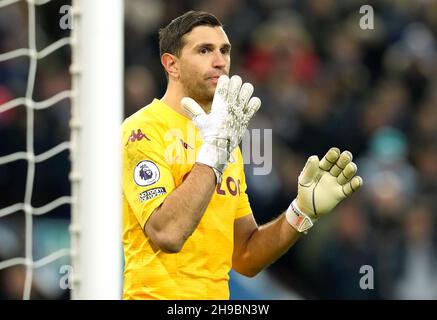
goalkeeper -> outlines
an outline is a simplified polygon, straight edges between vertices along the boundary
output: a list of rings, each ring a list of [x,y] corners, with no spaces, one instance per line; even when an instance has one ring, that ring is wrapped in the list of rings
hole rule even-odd
[[[261,105],[261,101],[252,95],[254,87],[237,76],[229,77],[231,46],[221,24],[212,14],[190,11],[177,18],[160,31],[160,57],[168,80],[166,93],[124,121],[123,126],[123,240],[125,261],[123,298],[128,299],[229,299],[228,274],[231,268],[246,276],[253,276],[272,263],[288,250],[302,234],[308,232],[318,219],[329,212],[341,201],[350,195],[362,185],[362,178],[355,176],[357,169],[350,152],[331,148],[320,160],[316,155],[309,158],[298,179],[298,194],[284,213],[266,225],[258,226],[252,213],[247,195],[242,155],[238,146],[251,118]]]

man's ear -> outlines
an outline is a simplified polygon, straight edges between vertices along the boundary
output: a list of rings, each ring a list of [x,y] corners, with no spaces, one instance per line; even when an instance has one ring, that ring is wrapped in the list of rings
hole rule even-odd
[[[167,73],[168,73],[169,77],[178,79],[179,77],[178,59],[177,57],[173,55],[168,53],[164,53],[161,57],[161,62],[163,66]]]

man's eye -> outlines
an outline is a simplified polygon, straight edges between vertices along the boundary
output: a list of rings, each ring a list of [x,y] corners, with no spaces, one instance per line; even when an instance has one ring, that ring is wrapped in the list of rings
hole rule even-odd
[[[200,53],[205,54],[209,52],[210,50],[207,48],[201,48],[200,51]]]

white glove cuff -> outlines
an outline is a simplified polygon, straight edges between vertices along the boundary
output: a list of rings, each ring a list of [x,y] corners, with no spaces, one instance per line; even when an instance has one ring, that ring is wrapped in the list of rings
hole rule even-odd
[[[285,213],[286,218],[289,224],[295,229],[299,232],[304,233],[306,234],[309,229],[314,225],[313,222],[310,217],[298,209],[297,204],[297,199],[294,199],[290,205]]]
[[[204,143],[200,148],[198,155],[197,154],[196,162],[205,164],[213,169],[216,176],[216,182],[219,183],[221,182],[221,177],[228,163],[229,159],[229,154],[227,150],[219,147],[215,145]]]

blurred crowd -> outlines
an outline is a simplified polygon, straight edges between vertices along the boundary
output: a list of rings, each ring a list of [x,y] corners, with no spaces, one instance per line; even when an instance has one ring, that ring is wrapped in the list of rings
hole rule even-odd
[[[254,164],[246,165],[249,198],[258,224],[267,222],[285,210],[297,193],[297,178],[308,156],[315,154],[321,157],[332,146],[350,150],[364,180],[363,188],[322,220],[287,253],[266,271],[291,290],[306,298],[357,299],[437,299],[437,234],[435,229],[437,212],[437,36],[437,0],[362,1],[308,0],[212,0],[194,1],[126,0],[125,8],[125,117],[164,94],[166,81],[159,59],[158,29],[189,9],[210,11],[221,20],[232,44],[231,72],[254,84],[255,94],[261,98],[262,106],[251,124],[251,128],[273,130],[273,167],[269,175],[253,175]],[[68,154],[62,154],[37,166],[32,204],[37,207],[69,192],[68,172],[70,167]],[[69,101],[63,101],[51,108],[35,112],[35,153],[40,153],[69,138]],[[38,102],[70,87],[69,67],[70,51],[66,48],[39,61],[33,97]],[[0,9],[0,53],[27,46],[27,9],[25,3]],[[0,156],[26,149],[26,110],[21,106],[0,114]],[[17,58],[0,64],[0,104],[25,94],[29,59]],[[0,166],[0,208],[23,201],[27,165],[24,160]],[[23,212],[0,218],[0,260],[23,255]],[[68,30],[59,29],[59,8],[67,1],[54,1],[37,10],[37,44],[40,49],[62,36],[68,36]],[[374,29],[360,29],[361,5],[371,5],[374,13]],[[4,269],[0,274],[0,297],[17,297],[4,284],[13,279]],[[51,214],[65,220],[69,215],[69,207],[65,206]],[[363,276],[374,276],[368,288],[364,290],[360,285]],[[370,267],[371,274],[361,272],[364,265]],[[44,289],[34,295],[44,297]]]

